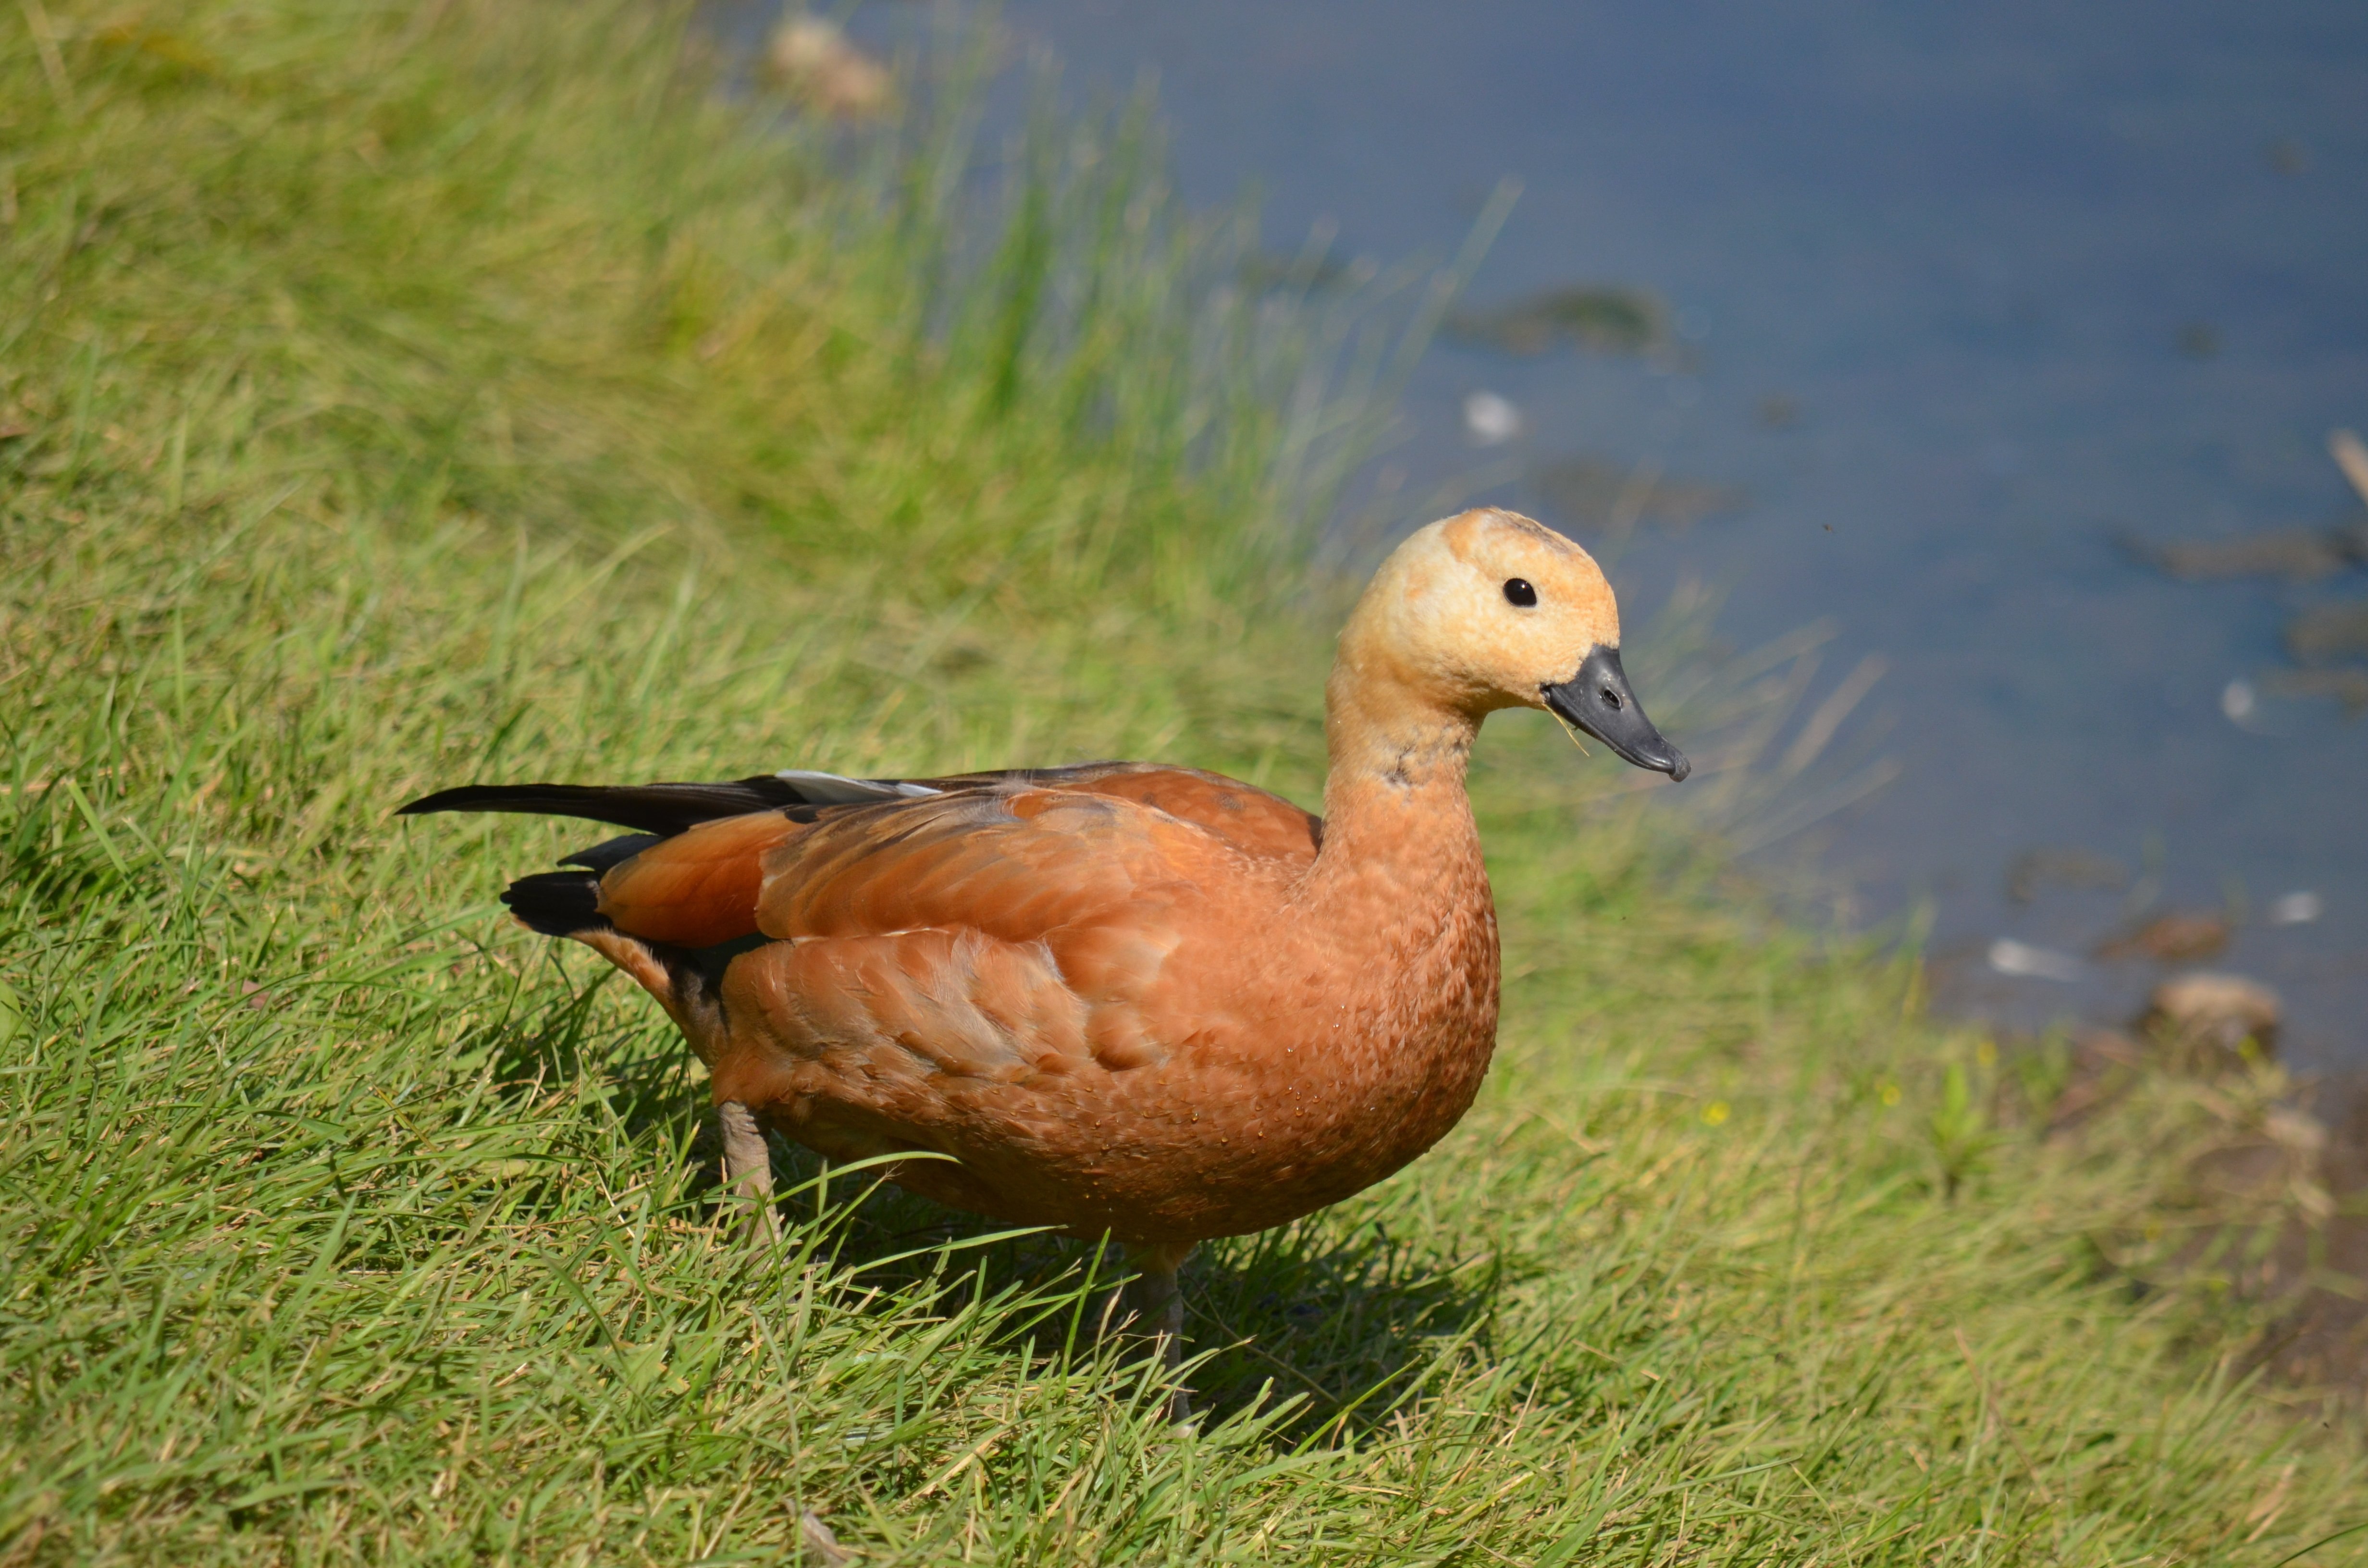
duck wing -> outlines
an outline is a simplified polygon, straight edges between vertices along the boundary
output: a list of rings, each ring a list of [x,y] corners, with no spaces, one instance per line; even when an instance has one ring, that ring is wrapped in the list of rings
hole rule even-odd
[[[1218,1233],[1227,1222],[1214,1167],[1250,1157],[1252,1144],[1211,1143],[1200,1120],[1255,1092],[1239,1060],[1246,1018],[1255,1019],[1273,926],[1321,831],[1309,814],[1253,788],[1196,770],[1106,764],[921,780],[790,780],[798,801],[700,821],[665,837],[643,831],[574,856],[576,869],[521,879],[505,898],[529,926],[586,942],[652,992],[709,1067],[711,1093],[835,1160],[931,1151],[954,1159],[898,1164],[891,1178],[939,1200],[1017,1221],[1133,1237]],[[746,798],[686,787],[614,801],[540,787],[464,799],[497,809],[555,809],[632,825]]]
[[[1053,768],[965,775],[916,782],[939,790],[1031,788],[1088,793],[1137,802],[1198,826],[1252,858],[1303,869],[1313,860],[1321,842],[1323,819],[1278,796],[1216,773],[1169,765],[1136,762],[1096,762]]]
[[[779,910],[817,911],[832,899],[876,913],[889,929],[909,928],[916,912],[904,903],[934,882],[916,870],[926,860],[940,873],[957,841],[976,837],[967,853],[1005,861],[1003,889],[1019,909],[1047,894],[1060,878],[1039,857],[1052,844],[1062,846],[1062,876],[1078,878],[1093,861],[1095,835],[1061,832],[1025,854],[1010,827],[1064,803],[1125,802],[1207,835],[1250,862],[1293,872],[1312,862],[1322,835],[1321,819],[1262,790],[1203,770],[1145,763],[1103,762],[909,779],[860,778],[795,769],[725,782],[591,786],[548,784],[459,787],[410,801],[400,815],[470,810],[576,816],[641,830],[580,851],[561,863],[579,869],[524,877],[504,897],[528,926],[555,936],[603,925],[649,942],[697,950],[759,936],[814,935],[762,922],[758,909],[769,880]],[[1054,819],[1073,830],[1092,820],[1106,833],[1130,813],[1069,814]]]

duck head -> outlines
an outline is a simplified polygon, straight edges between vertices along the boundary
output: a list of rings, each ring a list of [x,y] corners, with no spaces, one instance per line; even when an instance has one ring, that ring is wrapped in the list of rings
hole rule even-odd
[[[1683,780],[1691,765],[1647,718],[1621,665],[1618,609],[1611,589],[1596,562],[1578,545],[1526,517],[1484,507],[1429,525],[1400,544],[1377,573],[1341,634],[1339,666],[1364,702],[1392,701],[1458,716],[1473,725],[1494,710],[1520,706],[1544,710],[1601,742],[1629,763]],[[1335,686],[1336,706],[1350,696],[1349,687]]]

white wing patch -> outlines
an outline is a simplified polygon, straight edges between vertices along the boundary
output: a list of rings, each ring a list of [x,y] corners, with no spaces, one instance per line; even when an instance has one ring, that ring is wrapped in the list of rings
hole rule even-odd
[[[905,781],[862,779],[804,769],[781,769],[774,776],[795,786],[810,804],[849,804],[939,795],[943,791],[921,784]]]

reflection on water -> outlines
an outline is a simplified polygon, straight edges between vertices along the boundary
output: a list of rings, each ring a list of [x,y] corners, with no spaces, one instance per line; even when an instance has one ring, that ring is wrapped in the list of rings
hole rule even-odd
[[[1004,25],[1064,59],[1071,82],[1124,86],[1155,71],[1187,193],[1213,205],[1255,184],[1272,234],[1338,222],[1338,257],[1447,252],[1503,176],[1525,186],[1460,325],[1433,350],[1409,396],[1408,487],[1512,503],[1586,534],[1638,606],[1694,577],[1724,587],[1723,632],[1745,646],[1830,616],[1826,683],[1883,671],[1853,722],[1887,715],[1899,779],[1814,831],[1870,919],[1929,899],[1960,1003],[2033,1023],[2069,1008],[2124,1017],[2174,958],[2143,934],[2166,912],[2218,923],[2213,964],[2270,981],[2291,1003],[2290,1056],[2368,1063],[2368,651],[2361,506],[2327,449],[2331,429],[2368,426],[2368,9],[2341,3],[2100,0],[2088,6],[1595,6],[1533,0],[1457,6],[1373,0],[1155,6],[1108,0],[1007,0]]]

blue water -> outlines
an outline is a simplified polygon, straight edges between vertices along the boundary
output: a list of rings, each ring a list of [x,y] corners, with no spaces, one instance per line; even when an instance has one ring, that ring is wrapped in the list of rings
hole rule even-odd
[[[2008,869],[2032,849],[2082,850],[2152,876],[2163,907],[2248,910],[2221,967],[2267,980],[2290,1004],[2289,1057],[2368,1067],[2368,723],[2330,702],[2263,699],[2232,721],[2226,693],[2284,665],[2280,630],[2305,605],[2368,596],[2368,571],[2311,583],[2170,581],[2114,545],[2117,531],[2168,541],[2338,522],[2360,508],[2324,446],[2332,426],[2368,427],[2368,6],[2297,0],[1994,5],[1483,3],[1008,0],[1002,25],[1064,59],[1071,83],[1124,87],[1155,72],[1185,193],[1213,207],[1256,185],[1269,232],[1286,248],[1319,217],[1338,222],[1340,252],[1388,258],[1452,250],[1501,176],[1525,190],[1471,291],[1483,305],[1573,280],[1632,283],[1666,296],[1694,347],[1689,368],[1572,352],[1524,359],[1448,341],[1432,351],[1407,395],[1406,484],[1555,514],[1521,472],[1581,456],[1741,487],[1750,503],[1733,517],[1634,536],[1613,562],[1633,620],[1689,578],[1725,589],[1719,629],[1739,646],[1832,617],[1820,688],[1875,653],[1888,667],[1852,724],[1885,724],[1897,781],[1820,824],[1813,840],[1861,921],[1926,906],[1944,996],[2014,1022],[2126,1014],[2161,971],[2143,963],[2088,964],[2078,983],[1997,974],[1984,957],[1998,936],[2081,955],[2118,926],[2134,895],[2042,885],[2027,903],[2008,897]],[[1512,400],[1527,432],[1509,446],[1476,449],[1464,430],[1463,399],[1483,390]],[[2269,925],[2270,901],[2305,889],[2324,905],[2315,922]],[[1798,418],[1771,429],[1768,399],[1788,399]]]

